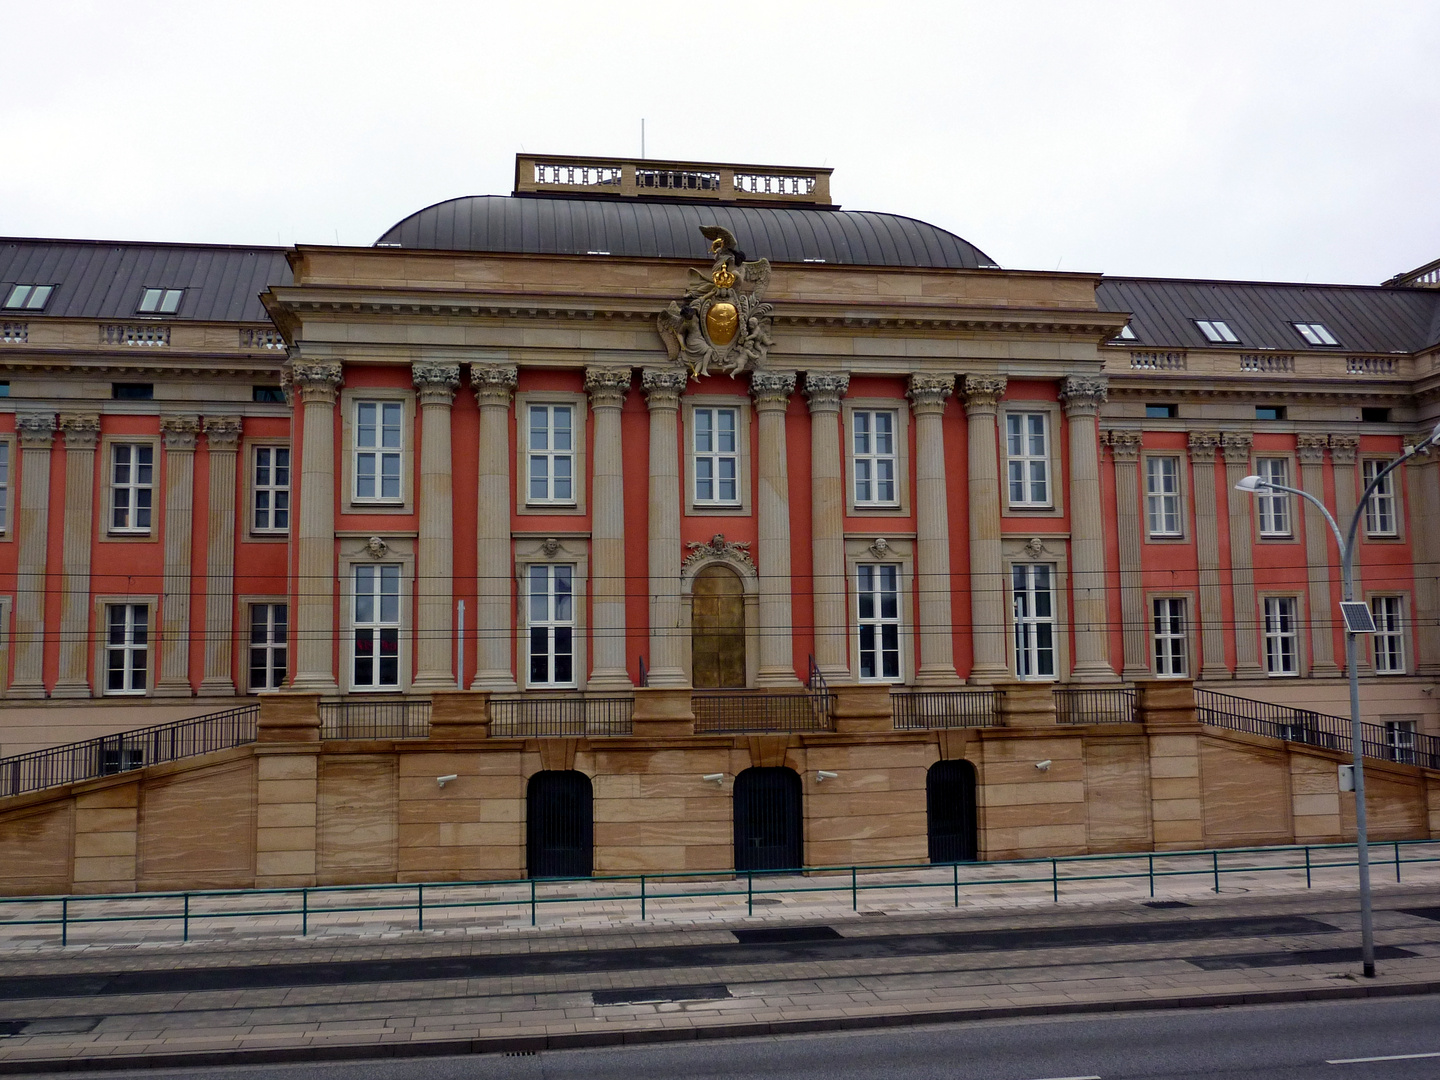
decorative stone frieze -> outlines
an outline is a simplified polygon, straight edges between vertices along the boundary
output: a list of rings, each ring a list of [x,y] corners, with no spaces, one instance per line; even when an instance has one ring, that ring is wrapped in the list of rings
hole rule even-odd
[[[50,448],[56,428],[56,419],[53,413],[36,414],[32,413],[17,415],[16,426],[19,443],[22,448]]]
[[[422,406],[429,404],[451,405],[460,382],[460,368],[458,364],[423,361],[412,363],[412,380],[418,392],[419,402]]]
[[[716,533],[708,542],[690,542],[685,545],[690,553],[684,560],[681,571],[687,571],[697,564],[712,559],[722,559],[735,565],[750,577],[757,576],[758,571],[749,553],[750,543],[729,541],[722,533]]]
[[[1059,391],[1059,397],[1068,415],[1095,414],[1108,398],[1108,380],[1103,376],[1081,375],[1071,375],[1064,379]]]
[[[819,372],[807,372],[805,377],[804,392],[808,399],[811,413],[834,412],[838,414],[841,401],[848,389],[849,373]]]
[[[100,418],[98,414],[82,414],[66,413],[59,416],[58,429],[63,432],[67,450],[90,450],[95,448],[98,443],[100,431]]]
[[[910,376],[907,387],[906,396],[911,401],[912,410],[916,416],[929,412],[943,413],[946,400],[954,391],[954,379],[950,376],[941,376],[917,373]]]
[[[966,375],[963,382],[964,405],[968,415],[980,412],[995,412],[1006,391],[1008,381],[1006,376]]]
[[[339,387],[343,384],[343,367],[339,361],[313,361],[296,359],[288,367],[288,383],[299,396],[302,403],[312,402],[334,404]],[[282,386],[286,374],[282,369]]]
[[[237,451],[242,431],[242,423],[239,417],[224,416],[211,417],[206,416],[203,422],[203,428],[210,451]]]
[[[1313,464],[1318,465],[1323,463],[1325,451],[1328,444],[1328,436],[1313,434],[1298,434],[1297,439],[1297,455],[1301,464]]]
[[[755,371],[750,376],[750,389],[758,412],[770,408],[782,409],[787,408],[789,400],[797,385],[797,374],[792,371]]]
[[[593,409],[622,407],[626,396],[632,384],[632,371],[628,368],[586,367],[584,385]]]

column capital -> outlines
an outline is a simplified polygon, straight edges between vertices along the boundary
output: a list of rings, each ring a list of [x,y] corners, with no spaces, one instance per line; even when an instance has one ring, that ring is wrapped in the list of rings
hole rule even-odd
[[[518,369],[516,365],[471,363],[470,368],[470,381],[480,406],[508,406],[513,392],[518,382]]]
[[[1104,434],[1102,441],[1110,446],[1113,460],[1132,464],[1138,461],[1142,440],[1142,434],[1137,431],[1111,430]]]
[[[66,449],[93,450],[97,445],[100,432],[100,418],[98,414],[88,413],[62,413],[58,419],[58,428],[64,433]]]
[[[334,404],[339,386],[343,383],[342,363],[335,361],[313,361],[296,359],[282,370],[282,385],[288,385],[292,393],[297,391],[302,403]]]
[[[1330,435],[1329,442],[1333,463],[1339,465],[1354,465],[1357,457],[1359,438],[1353,435]]]
[[[420,405],[451,405],[460,381],[460,368],[458,363],[445,363],[429,361],[412,362],[412,380],[419,394]]]
[[[1301,464],[1317,465],[1323,463],[1325,450],[1328,443],[1327,435],[1307,434],[1298,434],[1297,439],[1297,455]]]
[[[623,406],[627,394],[632,384],[632,372],[629,368],[607,367],[586,367],[584,384],[592,408],[619,408]]]
[[[194,451],[201,429],[200,417],[195,415],[172,415],[160,417],[160,427],[166,451]]]
[[[963,383],[964,407],[968,416],[979,413],[995,412],[1006,391],[1008,381],[1006,376],[974,375],[965,375]]]
[[[829,412],[839,412],[840,401],[848,390],[849,374],[841,372],[807,372],[805,377],[804,392],[808,399],[810,413]]]
[[[946,399],[954,392],[954,376],[915,373],[909,377],[906,396],[910,399],[912,410],[916,416],[931,413],[943,413]]]
[[[233,452],[237,450],[242,430],[242,422],[239,417],[229,416],[205,416],[203,426],[210,451]]]
[[[1105,376],[1091,375],[1069,375],[1063,380],[1059,392],[1059,396],[1067,415],[1094,415],[1108,398],[1108,380]]]
[[[1249,433],[1227,432],[1222,435],[1221,444],[1226,465],[1241,464],[1248,465],[1252,443],[1252,437]]]
[[[31,413],[17,415],[16,425],[19,442],[22,448],[50,448],[56,428],[56,420],[53,413]]]
[[[788,405],[789,399],[797,386],[797,376],[794,371],[752,371],[750,378],[750,389],[757,411],[765,411],[771,409],[783,411]]]
[[[1221,441],[1221,433],[1205,431],[1200,432],[1192,431],[1188,433],[1188,447],[1191,460],[1197,462],[1214,462],[1217,450]]]
[[[643,369],[642,383],[647,399],[647,404],[650,409],[678,409],[679,398],[687,384],[689,376],[684,367],[648,367]]]

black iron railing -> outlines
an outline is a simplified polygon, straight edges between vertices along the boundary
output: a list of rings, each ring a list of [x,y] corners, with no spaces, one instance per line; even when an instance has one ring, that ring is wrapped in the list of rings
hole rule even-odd
[[[492,698],[490,702],[490,736],[496,737],[623,736],[633,732],[633,697],[546,696],[517,698]]]
[[[992,726],[996,724],[996,692],[991,690],[915,691],[892,692],[893,727],[897,730],[916,730]]]
[[[710,691],[692,694],[692,710],[695,716],[695,729],[698,733],[829,731],[834,698],[828,691],[763,693],[751,690],[729,691]]]
[[[386,739],[425,738],[429,734],[431,703],[428,699],[390,699],[377,701],[352,700],[321,702],[319,708],[321,723],[321,738],[327,740]]]
[[[255,704],[0,759],[0,796],[14,795],[73,783],[250,743],[256,740],[259,705]]]
[[[1127,723],[1136,721],[1136,695],[1132,688],[1106,688],[1100,689],[1057,687],[1054,692],[1057,722],[1070,724]]]

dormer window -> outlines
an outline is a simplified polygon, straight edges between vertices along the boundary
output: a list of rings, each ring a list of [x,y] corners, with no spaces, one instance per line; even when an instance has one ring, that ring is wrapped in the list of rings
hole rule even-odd
[[[1128,322],[1114,337],[1112,340],[1130,342],[1139,340]]]
[[[44,309],[54,289],[54,285],[28,284],[14,284],[7,296],[3,306],[5,310],[40,311]]]
[[[1297,323],[1292,324],[1296,330],[1311,346],[1336,346],[1340,344],[1324,324],[1320,323]]]
[[[137,310],[141,314],[173,314],[177,312],[184,294],[184,289],[145,288]]]
[[[1214,320],[1195,320],[1196,325],[1210,343],[1239,343],[1239,339],[1224,321]]]

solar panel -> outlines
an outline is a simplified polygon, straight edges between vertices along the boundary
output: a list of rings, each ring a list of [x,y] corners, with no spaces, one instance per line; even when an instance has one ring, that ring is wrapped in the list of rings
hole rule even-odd
[[[1368,603],[1357,601],[1342,601],[1340,605],[1346,628],[1349,633],[1356,634],[1376,634],[1376,627]]]

